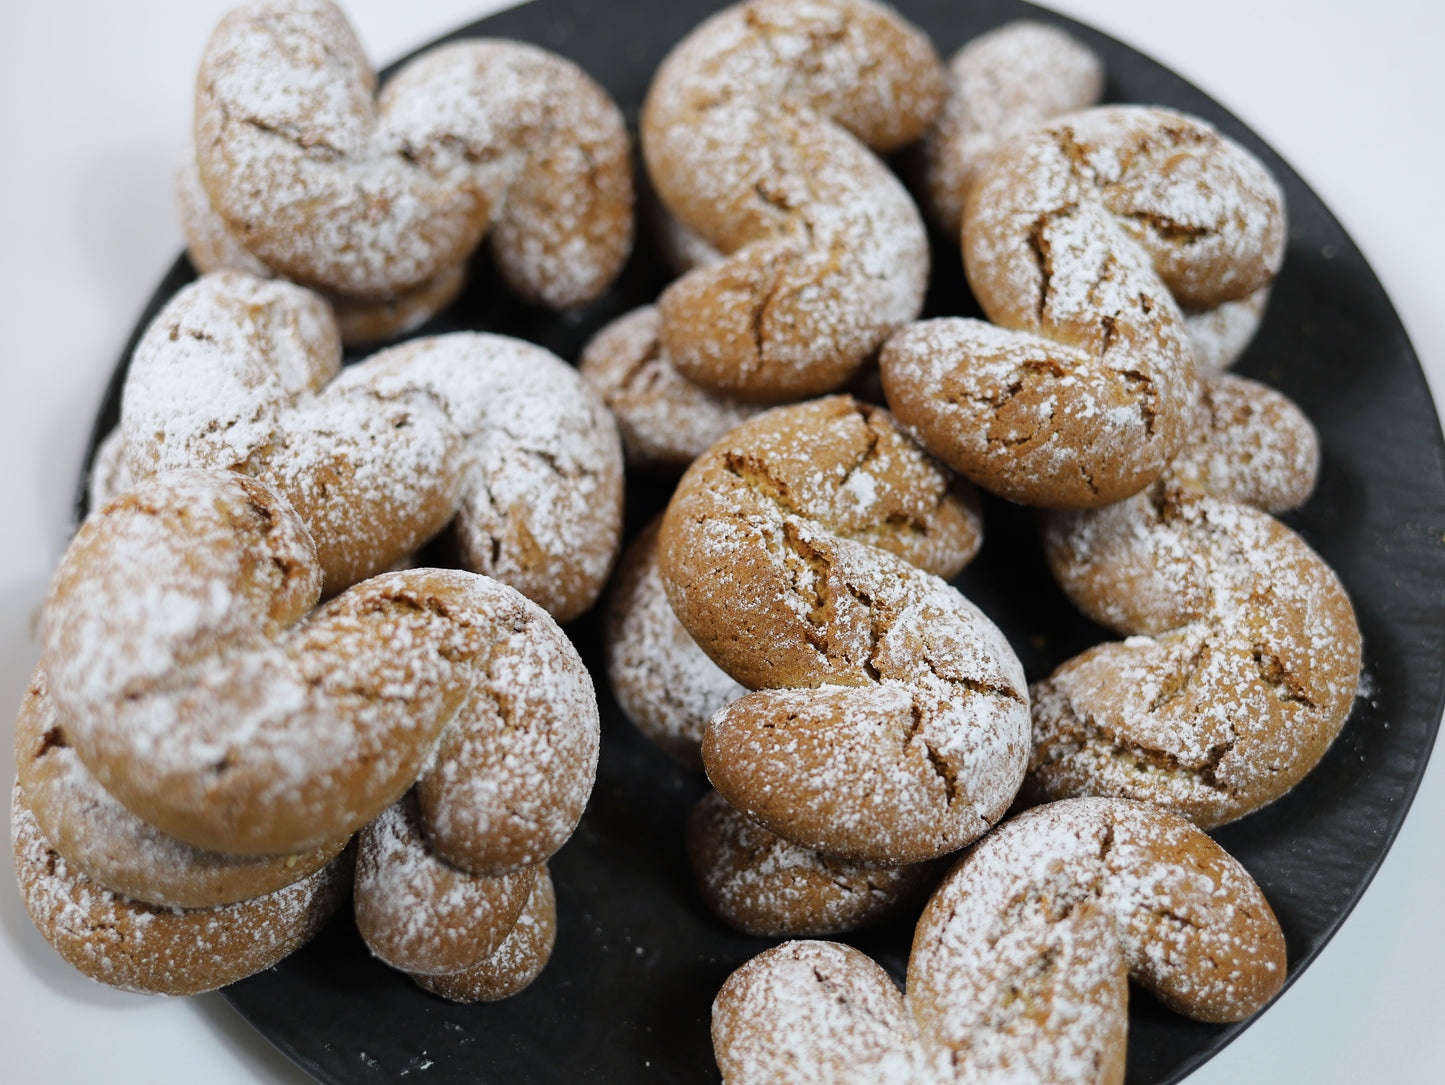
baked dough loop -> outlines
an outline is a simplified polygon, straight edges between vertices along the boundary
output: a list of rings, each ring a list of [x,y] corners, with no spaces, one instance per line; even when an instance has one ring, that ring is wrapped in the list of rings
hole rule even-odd
[[[1341,729],[1352,707],[1361,668],[1361,636],[1349,598],[1332,570],[1302,539],[1260,508],[1282,511],[1304,501],[1313,486],[1319,451],[1310,423],[1288,399],[1258,383],[1225,376],[1205,384],[1194,437],[1161,480],[1126,502],[1098,510],[1051,513],[1044,523],[1044,545],[1050,568],[1076,607],[1127,639],[1097,646],[1066,662],[1032,689],[1034,750],[1024,793],[1035,800],[1093,794],[1120,795],[1170,806],[1207,829],[1242,816],[1286,793],[1318,762]]]
[[[21,897],[36,927],[65,961],[87,976],[112,986],[155,994],[188,995],[216,989],[274,965],[317,934],[345,899],[351,871],[351,851],[343,851],[331,862],[296,882],[260,896],[213,907],[183,908],[148,904],[117,894],[73,867],[47,842],[29,808],[24,790],[17,784],[12,797],[11,820],[13,856]]]
[[[541,862],[569,837],[580,817],[595,775],[599,728],[592,680],[569,641],[546,612],[495,580],[462,571],[415,570],[373,578],[314,610],[322,578],[302,520],[272,488],[238,473],[186,471],[155,476],[85,520],[53,579],[44,617],[42,660],[59,727],[94,778],[135,816],[196,847],[243,854],[291,854],[349,836],[416,784],[431,846],[457,867],[493,875]]]
[[[1284,984],[1285,939],[1267,902],[1246,871],[1202,832],[1175,814],[1144,804],[1114,799],[1079,799],[1034,808],[1006,822],[971,850],[934,893],[916,929],[904,995],[865,953],[831,942],[788,942],[754,958],[727,979],[713,1006],[714,1050],[727,1085],[787,1082],[970,1082],[1003,1079],[1051,1084],[1123,1082],[1129,977],[1178,1013],[1208,1022],[1239,1021],[1260,1009]]]
[[[1207,307],[1246,297],[1268,284],[1282,262],[1285,234],[1281,191],[1259,162],[1200,120],[1157,108],[1109,105],[1075,113],[1012,139],[990,156],[967,195],[963,235],[966,275],[988,321],[946,317],[912,324],[888,340],[880,359],[889,406],[928,450],[983,487],[1017,502],[1047,507],[1090,508],[1125,499],[1157,479],[1186,440],[1196,389],[1193,355],[1180,306]]]
[[[133,479],[180,468],[231,469],[264,479],[283,493],[313,531],[328,595],[391,567],[451,523],[460,564],[512,585],[564,622],[588,609],[601,591],[621,540],[623,463],[615,422],[571,366],[542,348],[511,337],[466,332],[416,339],[394,346],[344,370],[331,311],[317,295],[289,283],[227,272],[204,277],[179,291],[147,329],[134,353],[122,397],[125,468]]]
[[[1020,19],[989,31],[970,41],[949,60],[947,93],[941,113],[919,144],[917,173],[922,207],[943,235],[959,240],[966,194],[987,155],[1010,137],[1061,116],[1095,105],[1104,91],[1104,64],[1094,52],[1057,25]],[[1184,308],[1184,317],[1198,373],[1216,374],[1234,364],[1254,337],[1266,307],[1270,288],[1266,286],[1245,297],[1202,308]]]
[[[457,287],[463,265],[485,235],[503,280],[524,300],[562,309],[595,299],[614,280],[631,248],[634,192],[623,116],[603,89],[571,62],[526,43],[495,40],[458,41],[430,49],[401,68],[376,95],[374,74],[343,13],[325,0],[265,0],[235,9],[220,21],[206,47],[197,79],[194,133],[198,193],[183,170],[180,186],[198,264],[256,271],[256,263],[373,317],[396,305],[395,331]]]
[[[961,234],[965,196],[988,154],[1009,138],[1056,118],[1097,104],[1104,90],[1104,67],[1099,57],[1065,30],[1051,24],[1026,19],[1007,23],[969,41],[947,61],[944,105],[918,145],[920,204],[939,231],[957,241]]]
[[[660,296],[661,341],[679,372],[699,384],[732,395],[770,403],[801,398],[842,387],[894,328],[918,316],[928,272],[928,238],[916,208],[901,184],[875,155],[899,148],[919,135],[942,101],[942,68],[926,37],[887,8],[866,0],[754,0],[725,9],[701,24],[668,55],[651,83],[640,124],[643,155],[654,186],[669,212],[727,258],[684,275]]]
[[[838,396],[772,410],[732,431],[687,470],[665,513],[659,539],[659,567],[674,613],[705,653],[751,692],[713,716],[703,741],[703,760],[710,779],[727,800],[765,828],[797,844],[843,858],[896,864],[921,861],[955,850],[988,829],[1012,801],[1026,757],[1027,695],[1021,668],[1001,632],[943,578],[957,572],[977,547],[976,524],[956,481],[905,437],[885,411]]]
[[[57,718],[43,669],[37,666],[26,692],[16,723],[17,784],[44,840],[79,874],[117,894],[156,906],[189,909],[236,903],[279,890],[314,873],[336,857],[349,840],[346,836],[300,853],[276,855],[242,855],[197,848],[168,835],[128,811],[100,785],[77,756]]]
[[[719,437],[765,408],[710,391],[678,374],[659,339],[660,317],[656,306],[642,306],[607,324],[587,343],[579,359],[579,372],[605,403],[617,421],[627,463],[631,467],[661,474],[679,474]]]
[[[502,998],[526,986],[546,963],[555,937],[555,899],[545,863],[494,876],[464,872],[436,853],[430,844],[415,795],[407,795],[364,828],[359,837],[353,903],[358,929],[374,955],[393,967],[406,972],[427,989],[460,1002]]]

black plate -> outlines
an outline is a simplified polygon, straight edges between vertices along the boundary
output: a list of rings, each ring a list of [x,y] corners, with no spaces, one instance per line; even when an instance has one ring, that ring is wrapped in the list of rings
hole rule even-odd
[[[1286,164],[1232,116],[1194,87],[1118,42],[1060,17],[1011,0],[899,0],[898,7],[928,31],[944,56],[981,31],[1025,14],[1067,26],[1106,58],[1109,100],[1166,104],[1205,117],[1262,158],[1285,186],[1291,221],[1288,255],[1264,326],[1239,371],[1270,382],[1298,401],[1320,429],[1325,457],[1318,493],[1290,522],[1336,569],[1354,598],[1364,636],[1366,681],[1351,720],[1321,765],[1288,797],[1214,834],[1258,879],[1284,926],[1294,976],[1314,958],[1360,897],[1392,842],[1423,774],[1445,701],[1445,447],[1426,382],[1402,327],[1374,274],[1331,214]],[[686,868],[681,827],[704,782],[679,770],[635,733],[612,701],[599,665],[596,620],[582,619],[570,629],[598,678],[604,739],[596,790],[578,833],[552,862],[561,928],[552,962],[529,989],[502,1004],[457,1006],[432,997],[369,957],[348,918],[339,918],[311,945],[279,966],[227,989],[227,1000],[284,1053],[324,1083],[389,1082],[415,1069],[432,1082],[716,1082],[708,1030],[710,1000],[731,970],[770,943],[728,931],[703,908]],[[537,0],[452,34],[532,40],[569,56],[607,85],[634,125],[649,77],[668,48],[716,6],[704,0]],[[1003,627],[1033,679],[1106,634],[1072,612],[1042,569],[1028,513],[992,500],[984,553],[957,583]],[[565,320],[509,302],[482,263],[464,300],[424,332],[476,327],[531,338],[571,360],[603,321],[655,297],[667,278],[644,236],[620,284],[598,304]],[[1128,1081],[1136,1084],[1178,1081],[1247,1026],[1210,1026],[1179,1019],[1140,993],[1131,1010]],[[937,245],[929,315],[971,310],[955,246]],[[849,939],[901,976],[912,929],[901,925]],[[634,527],[666,498],[661,485],[640,481],[630,491],[629,518]],[[134,334],[193,273],[182,258],[158,289]],[[128,346],[96,425],[97,436],[114,425]]]

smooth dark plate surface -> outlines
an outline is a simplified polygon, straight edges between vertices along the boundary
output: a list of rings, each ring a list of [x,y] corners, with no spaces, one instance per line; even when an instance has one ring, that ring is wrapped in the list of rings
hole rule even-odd
[[[1214,834],[1259,880],[1286,931],[1293,975],[1310,962],[1358,900],[1393,839],[1425,768],[1445,697],[1445,452],[1436,413],[1415,355],[1380,285],[1349,238],[1293,171],[1230,115],[1194,88],[1130,49],[1063,18],[1008,0],[900,0],[897,6],[929,32],[945,57],[975,34],[1025,14],[1064,24],[1102,54],[1109,70],[1107,100],[1166,104],[1205,117],[1262,158],[1285,187],[1291,222],[1289,249],[1265,325],[1239,370],[1273,384],[1300,403],[1320,430],[1325,457],[1319,490],[1304,510],[1288,519],[1338,572],[1355,601],[1365,641],[1365,681],[1354,714],[1324,762],[1292,793],[1272,806]],[[461,1007],[436,999],[370,958],[344,914],[317,941],[278,967],[227,989],[228,1000],[281,1050],[324,1083],[388,1082],[422,1069],[430,1082],[716,1082],[708,1031],[710,1001],[729,971],[771,943],[730,932],[703,909],[686,868],[681,825],[705,783],[678,769],[637,735],[614,705],[598,664],[597,623],[589,617],[569,629],[598,678],[604,734],[597,788],[578,834],[552,861],[561,927],[553,959],[533,986],[502,1004]],[[607,86],[634,124],[651,74],[668,48],[718,5],[698,0],[536,0],[458,32],[532,40],[571,57]],[[1042,568],[1028,512],[990,501],[984,554],[956,583],[1004,628],[1032,679],[1106,634],[1071,611]],[[587,338],[609,318],[654,298],[667,279],[644,234],[622,283],[589,310],[563,319],[510,302],[480,260],[473,285],[458,306],[423,332],[475,327],[531,338],[573,361]],[[1131,1011],[1129,1082],[1178,1081],[1245,1026],[1207,1026],[1177,1018],[1140,993]],[[971,312],[955,246],[938,242],[928,315]],[[901,976],[912,928],[901,926],[848,938]],[[666,499],[662,485],[634,479],[628,515],[634,528]],[[135,334],[193,273],[183,259],[158,289]],[[95,432],[104,434],[117,419],[122,362]]]

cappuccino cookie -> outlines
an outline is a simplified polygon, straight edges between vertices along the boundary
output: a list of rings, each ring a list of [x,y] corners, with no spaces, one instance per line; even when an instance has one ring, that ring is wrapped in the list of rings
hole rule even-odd
[[[1283,987],[1286,960],[1283,935],[1269,905],[1247,872],[1205,834],[1174,813],[1119,799],[1078,799],[1030,809],[1002,825],[967,853],[933,894],[916,930],[904,995],[880,968],[857,950],[824,942],[790,942],[756,957],[730,976],[713,1004],[713,1040],[717,1060],[729,1085],[814,1079],[817,1066],[837,1066],[836,1081],[959,1082],[1011,1077],[1045,1083],[1123,1082],[1129,977],[1178,1013],[1207,1022],[1238,1021],[1258,1011]]]
[[[1088,649],[1033,686],[1033,753],[1024,792],[1037,799],[1094,794],[1120,795],[1170,806],[1207,829],[1245,815],[1288,791],[1317,763],[1343,726],[1353,704],[1361,666],[1361,638],[1351,603],[1333,571],[1302,539],[1257,506],[1281,511],[1305,499],[1313,484],[1318,454],[1312,426],[1284,396],[1241,378],[1223,377],[1206,384],[1194,439],[1162,479],[1127,502],[1097,510],[1052,513],[1045,521],[1045,553],[1056,578],[1075,605],[1127,639]]]
[[[1125,499],[1159,477],[1187,438],[1197,388],[1192,350],[1180,305],[1209,306],[1245,297],[1270,283],[1283,257],[1285,229],[1281,191],[1261,164],[1202,121],[1158,108],[1109,106],[1074,113],[1012,139],[989,158],[967,195],[963,236],[967,279],[989,321],[945,317],[911,325],[890,338],[879,358],[889,406],[926,448],[981,486],[1016,502],[1047,507],[1092,508]]]
[[[417,781],[433,844],[463,868],[492,874],[542,861],[572,833],[589,793],[596,766],[598,722],[590,676],[554,620],[513,590],[487,578],[458,571],[414,570],[375,577],[313,611],[322,581],[308,534],[294,511],[266,485],[236,473],[191,471],[157,475],[86,519],[53,579],[44,617],[42,661],[59,724],[85,767],[133,814],[197,847],[247,854],[290,854],[342,838],[369,821]]]
[[[620,543],[623,472],[621,447],[612,417],[571,366],[544,349],[521,340],[477,332],[412,339],[341,370],[339,339],[330,311],[320,297],[291,284],[227,272],[201,278],[176,294],[147,329],[135,351],[121,398],[126,467],[135,479],[180,467],[234,470],[266,480],[284,494],[312,531],[329,594],[390,567],[449,525],[462,566],[507,582],[565,622],[589,608],[600,592]]]
[[[351,874],[351,851],[344,851],[325,866],[293,884],[258,897],[213,907],[185,909],[141,903],[110,891],[73,868],[47,843],[17,786],[11,809],[12,841],[16,874],[23,902],[38,930],[65,960],[83,974],[111,986],[147,993],[189,995],[222,987],[275,964],[315,936],[344,901]]]
[[[883,5],[866,0],[752,0],[723,9],[705,21],[672,50],[655,75],[645,100],[640,129],[643,156],[655,189],[669,212],[726,258],[688,272],[659,298],[661,343],[681,375],[718,392],[761,402],[782,402],[843,387],[894,328],[918,316],[928,273],[928,245],[922,219],[907,192],[878,156],[917,138],[942,103],[942,67],[926,37]]]
[[[768,411],[733,431],[687,470],[663,517],[658,564],[674,613],[706,653],[751,692],[714,715],[703,741],[703,761],[714,786],[749,818],[794,843],[840,857],[893,864],[922,861],[957,849],[986,830],[1011,803],[1023,766],[1028,696],[1019,663],[997,628],[947,582],[978,545],[970,514],[949,476],[902,435],[886,412],[840,396]]]
[[[329,863],[348,842],[344,837],[303,852],[270,856],[240,855],[193,847],[153,827],[130,812],[98,784],[71,747],[50,703],[44,671],[35,669],[16,722],[17,783],[44,839],[75,871],[116,894],[153,905],[177,908],[205,908],[242,901],[276,891],[304,878]]]
[[[485,235],[502,278],[523,300],[565,309],[596,298],[613,281],[631,248],[633,190],[627,133],[621,114],[606,92],[572,62],[523,42],[468,39],[434,47],[408,62],[376,94],[374,73],[343,13],[327,0],[261,0],[230,11],[217,25],[204,51],[197,76],[193,135],[198,179],[221,231],[266,268],[339,299],[361,303],[396,303],[454,277]]]

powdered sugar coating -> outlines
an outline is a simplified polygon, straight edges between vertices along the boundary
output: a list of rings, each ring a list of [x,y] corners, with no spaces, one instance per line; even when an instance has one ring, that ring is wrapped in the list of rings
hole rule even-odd
[[[392,298],[381,300],[357,300],[335,295],[328,296],[343,343],[350,345],[365,344],[396,338],[418,327],[453,303],[467,281],[465,263],[444,270],[434,279]],[[187,253],[195,269],[203,275],[228,269],[263,278],[275,275],[229,231],[225,222],[212,207],[201,181],[193,147],[190,147],[177,173],[176,193],[182,228],[187,241]]]
[[[1094,105],[1102,95],[1104,82],[1103,62],[1087,47],[1058,26],[1031,20],[1016,20],[969,40],[947,63],[947,92],[942,110],[919,144],[923,207],[941,232],[957,241],[961,231],[965,195],[988,152],[1010,137],[1059,116]]]
[[[796,845],[752,823],[714,790],[702,798],[689,817],[687,832],[688,855],[707,906],[732,926],[750,934],[768,937],[805,937],[846,932],[886,922],[918,904],[941,872],[938,862],[898,866],[842,860]]]
[[[918,135],[941,101],[941,68],[926,38],[883,6],[864,0],[754,0],[719,11],[680,43],[659,68],[645,103],[641,131],[644,156],[657,192],[670,212],[728,258],[685,275],[661,296],[661,340],[679,371],[693,381],[733,395],[776,403],[842,386],[895,326],[918,315],[927,273],[927,244],[921,220],[906,191],[872,152],[892,150]]]
[[[234,10],[221,21],[206,48],[198,74],[194,136],[201,184],[227,232],[270,269],[342,297],[380,302],[414,290],[462,264],[491,224],[502,274],[526,299],[563,307],[594,298],[613,279],[630,247],[633,199],[623,118],[604,91],[573,64],[535,47],[515,42],[467,41],[436,47],[410,63],[374,98],[375,77],[342,12],[324,0],[264,0]]]
[[[726,1085],[806,1085],[824,1080],[837,1085],[909,1085],[922,1079],[923,1054],[916,1041],[916,1028],[900,994],[887,974],[865,954],[849,946],[828,942],[788,942],[762,953],[732,973],[713,1003],[712,1032],[714,1051]]]
[[[950,574],[972,553],[970,517],[949,495],[949,479],[898,432],[885,413],[840,396],[770,411],[733,431],[688,470],[663,517],[658,563],[673,611],[704,650],[740,683],[757,690],[715,714],[704,739],[703,758],[711,780],[730,802],[772,832],[812,849],[854,859],[895,863],[920,861],[955,849],[985,830],[1006,808],[1017,785],[1022,721],[1028,709],[1020,665],[997,628],[954,589],[919,565]]]
[[[415,800],[411,795],[384,811],[359,834],[353,902],[358,929],[372,953],[392,967],[413,973],[454,973],[474,966],[495,952],[512,929],[532,891],[535,875],[533,867],[498,877],[468,874],[449,864],[429,847]]]
[[[467,627],[473,662],[470,690],[437,747],[433,762],[418,781],[417,796],[431,848],[453,865],[476,874],[499,875],[542,863],[568,840],[581,818],[596,775],[600,737],[599,713],[592,677],[569,638],[546,612],[512,589],[484,577],[471,577],[449,608],[451,621]]]
[[[607,677],[620,707],[635,726],[685,767],[702,769],[701,743],[708,721],[716,711],[749,691],[714,663],[679,622],[669,602],[657,562],[658,519],[650,523],[625,550],[609,591],[603,644]]]
[[[660,317],[656,306],[644,306],[618,318],[600,330],[586,345],[578,362],[583,379],[595,389],[616,419],[628,464],[639,469],[678,473],[730,429],[758,413],[762,407],[714,393],[677,373],[659,339]]]
[[[1212,307],[1185,310],[1185,323],[1193,350],[1197,373],[1202,377],[1221,374],[1236,363],[1252,341],[1263,319],[1270,295],[1270,287],[1266,286],[1240,299],[1222,302]]]
[[[1041,797],[1113,793],[1170,805],[1206,828],[1241,816],[1285,793],[1313,767],[1337,735],[1352,707],[1360,671],[1360,633],[1347,595],[1330,568],[1295,534],[1253,505],[1285,510],[1305,500],[1313,486],[1319,453],[1313,429],[1292,402],[1256,382],[1225,376],[1206,383],[1194,437],[1158,484],[1125,502],[1099,510],[1054,514],[1044,522],[1045,552],[1055,577],[1078,607],[1128,638],[1084,652],[1033,687],[1034,747],[1026,790]]]
[[[1210,306],[1249,295],[1269,283],[1283,256],[1284,222],[1280,190],[1259,163],[1199,120],[1156,108],[1113,106],[1073,113],[1011,140],[993,154],[968,192],[963,249],[970,285],[993,326],[972,320],[936,320],[906,329],[887,344],[881,360],[888,403],[929,449],[976,482],[1015,501],[1049,507],[1097,507],[1134,494],[1160,475],[1186,438],[1196,385],[1192,349],[1179,305]]]
[[[1112,930],[1079,964],[1096,954],[1104,958],[1093,966],[1111,973],[1110,952],[1121,955],[1130,975],[1176,1011],[1205,1022],[1239,1020],[1256,1012],[1281,988],[1286,974],[1283,934],[1257,885],[1237,862],[1186,819],[1146,804],[1117,799],[1071,799],[1028,810],[1006,823],[973,849],[936,891],[919,923],[909,964],[908,989],[924,1037],[954,1049],[967,1049],[971,1033],[985,1023],[990,1005],[1050,954],[1048,930],[1081,909],[1097,909]],[[1079,1026],[1088,1028],[1092,1005],[1076,1001],[1072,1008]],[[1065,984],[1088,988],[1076,970],[1063,971]],[[1123,1014],[1123,999],[1105,1011]]]
[[[177,908],[203,908],[233,903],[270,893],[305,878],[334,859],[347,841],[341,838],[303,853],[277,856],[246,856],[196,848],[162,832],[135,816],[103,789],[76,755],[57,720],[43,670],[36,668],[16,722],[17,782],[45,840],[77,871],[114,893],[153,905]]]
[[[330,593],[389,567],[453,521],[462,564],[513,585],[566,621],[588,608],[600,591],[620,541],[622,458],[615,423],[571,367],[538,346],[498,335],[459,333],[404,342],[338,374],[340,342],[325,303],[300,287],[221,272],[183,288],[163,309],[137,346],[122,398],[127,467],[136,477],[187,466],[237,470],[265,479],[280,489],[313,530]]]
[[[938,1083],[1026,1082],[1047,1085],[1118,1083],[1124,1078],[1129,976],[1178,1012],[1203,1021],[1237,1021],[1257,1011],[1280,990],[1285,978],[1284,938],[1267,902],[1245,870],[1188,821],[1144,804],[1084,798],[1032,809],[1005,823],[973,848],[934,893],[917,927],[903,996],[878,966],[856,949],[825,942],[791,942],[760,954],[729,977],[713,1006],[713,1039],[718,1062],[729,1085],[782,1081]]]
[[[492,664],[514,654],[501,646],[530,626],[544,631],[553,646],[566,640],[547,615],[512,589],[472,573],[418,569],[375,577],[308,614],[320,581],[303,527],[276,493],[235,473],[177,472],[159,475],[85,522],[60,566],[47,605],[43,656],[59,720],[88,769],[133,813],[196,846],[245,853],[287,853],[347,835],[397,799],[428,766],[437,774],[437,741],[461,727],[474,727],[474,706],[497,695],[485,679]],[[570,671],[532,667],[524,705],[558,694],[564,725],[540,724],[569,741],[522,747],[543,757],[535,764],[518,758],[515,744],[496,753],[504,792],[525,793],[536,808],[555,810],[571,831],[595,772],[596,716],[584,670],[572,651]],[[505,846],[556,848],[556,825],[518,806],[533,835]],[[465,752],[468,732],[454,741]]]
[[[304,879],[265,896],[213,908],[177,909],[138,903],[107,890],[74,869],[46,843],[17,786],[11,807],[11,833],[16,874],[25,906],[37,928],[68,963],[87,976],[114,987],[145,993],[187,995],[212,990],[274,965],[318,933],[344,899],[351,872],[350,851]]]
[[[422,988],[456,1002],[494,1001],[511,996],[529,985],[539,974],[549,959],[556,940],[557,926],[555,889],[546,864],[538,867],[530,895],[522,912],[505,939],[492,955],[470,968],[458,973],[430,975],[414,973],[411,978]]]
[[[1199,401],[1190,438],[1170,466],[1163,483],[1181,486],[1278,514],[1300,507],[1313,492],[1320,465],[1320,442],[1312,424],[1296,404],[1280,393],[1258,382],[1228,374],[1221,374],[1201,382]]]

